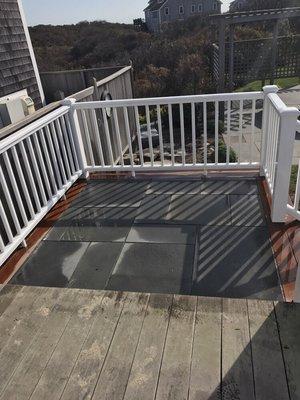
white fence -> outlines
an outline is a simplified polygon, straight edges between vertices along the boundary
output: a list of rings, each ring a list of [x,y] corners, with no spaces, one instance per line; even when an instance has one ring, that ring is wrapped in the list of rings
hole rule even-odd
[[[223,170],[260,169],[267,180],[272,197],[272,220],[281,223],[288,212],[299,219],[300,177],[299,172],[294,206],[288,205],[289,185],[293,150],[299,110],[285,106],[276,93],[277,87],[271,86],[265,88],[264,92],[257,92],[145,99],[118,100],[101,102],[79,102],[71,99],[65,100],[64,105],[0,142],[0,266],[8,258],[45,215],[81,175],[85,176],[94,171],[118,171],[207,170]],[[256,132],[262,110],[262,146],[259,150],[259,160],[254,157],[257,147]],[[141,120],[146,128],[143,132]],[[245,135],[250,139],[244,142]]]
[[[120,170],[135,171],[145,170],[152,171],[162,170],[203,169],[228,169],[259,168],[259,162],[253,160],[255,115],[264,96],[262,92],[241,93],[144,99],[118,100],[99,102],[92,102],[74,103],[73,107],[77,112],[76,119],[83,121],[82,138],[85,161],[85,170],[90,171],[116,171]],[[239,141],[235,160],[231,160],[231,142],[233,120],[238,120],[236,129],[241,132],[246,120],[245,115],[251,126],[251,137],[248,158],[242,157],[242,135],[239,135]],[[222,144],[224,160],[220,160],[220,133],[225,130],[227,135],[227,142]],[[120,118],[124,119],[127,142],[125,146],[121,139],[120,124]],[[132,131],[129,115],[134,115],[136,124],[136,132]],[[105,137],[99,137],[97,123],[104,126]],[[141,119],[145,119],[146,132],[141,132]],[[116,138],[117,150],[112,145],[112,138]],[[166,143],[168,147],[169,159],[166,159]],[[213,154],[209,154],[209,147],[213,147]],[[153,136],[153,123],[156,128]],[[79,121],[74,121],[77,126]]]
[[[0,194],[0,266],[20,244],[24,243],[26,237],[46,214],[65,193],[82,173],[79,167],[75,138],[73,136],[68,113],[69,107],[62,107],[51,113],[0,142],[0,181],[1,185]]]

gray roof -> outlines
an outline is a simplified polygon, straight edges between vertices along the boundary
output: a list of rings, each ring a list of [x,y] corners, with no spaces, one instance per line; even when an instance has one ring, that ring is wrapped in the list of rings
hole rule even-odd
[[[157,1],[149,4],[144,10],[145,11],[156,11],[160,9],[168,0],[165,0],[160,3]]]

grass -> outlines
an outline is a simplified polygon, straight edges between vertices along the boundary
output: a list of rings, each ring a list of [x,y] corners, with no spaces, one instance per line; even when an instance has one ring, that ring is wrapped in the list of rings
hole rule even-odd
[[[300,84],[300,77],[293,77],[291,78],[280,78],[275,80],[274,84],[283,89],[286,88],[292,87]],[[258,80],[259,81],[254,81],[247,84],[242,87],[237,89],[236,92],[258,91],[262,90],[262,81]],[[265,85],[266,85],[270,84],[269,80],[265,80]]]

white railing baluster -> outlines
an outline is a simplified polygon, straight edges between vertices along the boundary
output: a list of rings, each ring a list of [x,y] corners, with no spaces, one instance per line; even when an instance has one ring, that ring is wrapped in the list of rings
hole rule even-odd
[[[164,147],[163,138],[162,127],[161,110],[161,106],[159,105],[156,106],[157,114],[158,125],[159,143],[160,149],[161,165],[164,166]]]
[[[53,140],[54,147],[56,152],[58,163],[60,168],[60,172],[62,177],[62,182],[64,186],[67,182],[67,178],[66,176],[65,167],[63,161],[61,152],[60,150],[55,127],[53,123],[49,123],[49,128],[51,132],[51,136]]]
[[[128,147],[130,159],[131,167],[133,167],[134,163],[133,157],[132,142],[130,130],[130,126],[129,121],[128,110],[126,106],[125,108],[124,106],[123,111],[125,122],[125,127],[128,144]]]
[[[196,165],[197,161],[196,152],[196,122],[195,107],[195,103],[191,103],[191,110],[192,128],[192,151],[193,165]]]
[[[119,160],[121,164],[121,166],[124,166],[124,159],[123,155],[121,137],[119,123],[118,117],[117,110],[116,108],[113,108],[113,115],[115,130],[116,130],[117,144],[119,155]]]
[[[16,168],[20,181],[22,189],[23,192],[25,197],[28,209],[32,219],[34,219],[35,213],[29,193],[27,188],[27,184],[25,180],[22,168],[20,164],[19,158],[15,147],[11,148],[13,158]]]
[[[185,138],[185,132],[184,117],[184,113],[183,104],[181,104],[179,105],[180,111],[180,123],[181,141],[182,160],[182,165],[185,165],[186,157]]]
[[[134,108],[135,116],[137,131],[138,145],[139,149],[140,163],[142,167],[144,164],[144,158],[142,141],[141,136],[141,129],[140,124],[138,107],[136,105]]]
[[[217,100],[215,103],[215,164],[218,164],[219,156],[219,103]]]
[[[172,166],[176,165],[175,164],[175,155],[174,142],[174,138],[173,121],[173,117],[172,106],[170,103],[168,106],[169,128],[170,140],[171,158]]]
[[[240,100],[239,103],[239,128],[238,147],[238,164],[241,164],[242,160],[241,161],[242,151],[242,146],[243,128],[243,110],[244,104],[243,100]]]
[[[4,154],[3,152],[3,157],[5,165],[12,187],[14,194],[15,195],[19,210],[20,211],[24,226],[26,227],[28,224],[28,220],[24,207],[23,203],[17,183],[15,178],[15,174],[12,168],[7,152],[5,152]]]
[[[110,136],[109,128],[106,111],[104,107],[102,110],[102,114],[104,122],[104,126],[107,143],[108,150],[110,163],[112,167],[114,164],[114,159],[113,154],[111,141]]]
[[[62,132],[62,136],[64,139],[65,144],[66,142],[67,153],[67,157],[69,164],[71,172],[71,176],[73,176],[75,172],[75,167],[71,149],[71,147],[68,134],[66,127],[65,121],[63,117],[58,118],[58,122],[61,128]]]
[[[0,233],[0,253],[4,253],[5,251],[5,245],[1,235]]]
[[[35,146],[40,166],[45,183],[48,195],[48,200],[51,199],[52,195],[52,191],[49,179],[49,176],[53,187],[54,194],[57,190],[57,186],[54,177],[54,175],[51,163],[48,152],[48,150],[44,137],[43,132],[42,130],[38,132],[40,137],[44,155],[47,163],[48,171],[47,171],[44,160],[39,141],[36,133],[33,134],[33,139]]]
[[[294,207],[293,207],[295,211],[297,211],[299,210],[300,194],[300,161],[299,159],[298,166],[298,170],[297,175],[296,186],[294,200]]]
[[[250,145],[250,162],[252,165],[253,161],[253,152],[254,142],[255,126],[256,108],[256,100],[252,100],[251,120],[251,128]]]
[[[0,167],[0,180],[1,186],[5,196],[6,202],[10,211],[11,216],[15,227],[18,235],[21,233],[21,228],[13,202],[9,189],[7,185],[5,177],[3,171],[1,164]]]
[[[24,144],[22,141],[19,145],[24,163],[25,167],[25,170],[28,177],[32,193],[38,211],[39,213],[41,209],[41,205],[39,197],[31,169],[24,145]]]
[[[207,152],[207,104],[205,101],[203,104],[203,130],[204,130],[203,134],[203,138],[204,158],[204,165],[207,166],[208,157]]]
[[[54,147],[54,146],[50,130],[48,124],[45,128],[47,140],[49,145],[50,153],[52,159],[53,165],[55,172],[56,179],[58,186],[59,190],[60,189],[63,187],[62,176],[59,170],[58,165],[58,161]],[[41,135],[41,139],[43,143],[43,146],[47,147],[46,146],[46,142],[42,140],[45,139],[43,135]]]
[[[2,202],[0,198],[0,217],[2,221],[7,237],[8,237],[9,243],[12,243],[14,238],[12,233],[11,228],[9,224],[8,219],[5,212]]]
[[[148,105],[147,104],[145,108],[146,110],[146,121],[147,125],[148,141],[150,154],[151,166],[155,165],[154,164],[154,156],[153,149],[152,134],[151,125],[150,114],[150,110]]]
[[[67,115],[64,116],[68,132],[69,132],[69,136],[72,149],[72,152],[74,159],[75,164],[76,172],[80,170],[80,168],[77,153],[74,140],[73,135],[72,129],[68,113]]]
[[[230,161],[230,155],[231,137],[231,101],[228,101],[227,104],[227,137],[226,156],[226,164],[229,165]]]
[[[104,166],[105,164],[104,158],[103,151],[100,134],[97,118],[97,116],[95,110],[91,110],[91,119],[95,132],[96,144],[97,150],[100,160],[101,166]]]
[[[88,149],[88,153],[90,160],[92,166],[95,166],[95,163],[93,151],[91,140],[89,132],[88,124],[86,116],[86,112],[85,110],[81,110],[81,116],[83,123],[83,128],[87,144]]]
[[[40,172],[36,158],[36,156],[31,142],[31,138],[30,137],[26,139],[26,140],[29,151],[30,156],[35,174],[42,199],[42,204],[44,207],[47,203],[47,200],[45,191]],[[52,195],[51,190],[49,190],[48,193],[49,197],[53,196]]]
[[[60,150],[63,158],[63,162],[64,164],[67,177],[67,181],[68,180],[70,179],[72,175],[69,162],[67,155],[65,143],[65,141],[64,141],[59,118],[55,120],[54,123],[56,127],[57,134],[60,147]]]

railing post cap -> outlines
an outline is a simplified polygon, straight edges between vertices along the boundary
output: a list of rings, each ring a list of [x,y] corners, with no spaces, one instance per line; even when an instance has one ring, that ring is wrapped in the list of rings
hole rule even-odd
[[[277,85],[268,85],[263,87],[263,91],[265,94],[276,93],[280,90],[279,89]]]
[[[63,100],[62,101],[62,105],[67,106],[71,106],[76,103],[76,99],[74,98],[67,98]]]
[[[289,116],[293,117],[297,116],[296,117],[300,116],[300,111],[295,107],[286,107],[285,109],[281,111],[281,115],[284,116]]]

